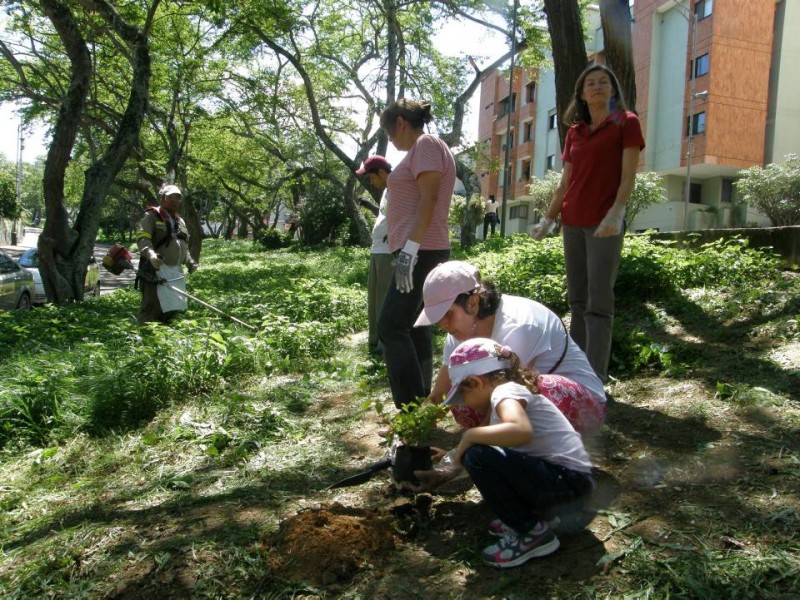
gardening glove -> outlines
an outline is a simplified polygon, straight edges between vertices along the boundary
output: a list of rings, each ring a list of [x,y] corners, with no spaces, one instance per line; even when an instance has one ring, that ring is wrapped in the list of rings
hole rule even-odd
[[[149,260],[154,269],[158,270],[162,267],[164,263],[162,259],[157,256],[153,256],[149,258]]]
[[[540,241],[546,237],[553,230],[554,226],[554,220],[550,219],[545,216],[540,220],[538,224],[533,227],[531,231],[531,237],[536,240]]]
[[[398,291],[402,293],[410,293],[413,289],[413,269],[417,261],[417,252],[420,244],[409,239],[395,259],[395,284]]]
[[[606,237],[619,235],[622,231],[626,208],[625,204],[619,203],[615,203],[608,211],[603,219],[595,231],[594,237]]]
[[[459,464],[455,463],[454,458],[457,448],[446,452],[434,469],[425,471],[414,471],[414,475],[420,483],[418,485],[410,482],[403,482],[403,486],[416,493],[431,492],[448,482],[467,475],[465,469]],[[432,448],[432,453],[439,450]]]
[[[187,267],[189,274],[193,273],[199,268],[199,264],[193,261],[192,261],[188,263]]]

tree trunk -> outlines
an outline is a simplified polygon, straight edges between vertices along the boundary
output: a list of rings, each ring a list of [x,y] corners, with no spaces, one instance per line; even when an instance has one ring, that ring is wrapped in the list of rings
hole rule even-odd
[[[62,101],[44,168],[43,191],[47,218],[38,242],[41,275],[47,297],[57,302],[63,302],[82,298],[83,282],[77,275],[88,263],[88,255],[81,260],[71,260],[77,235],[69,226],[67,210],[63,201],[65,171],[67,167],[85,105],[90,84],[91,60],[87,46],[69,9],[57,0],[41,0],[42,9],[57,31],[70,60],[71,72],[69,91]]]
[[[42,277],[47,297],[57,303],[83,299],[83,288],[86,269],[94,248],[102,206],[116,175],[122,167],[138,139],[149,98],[150,60],[147,33],[127,24],[105,0],[86,0],[84,8],[98,13],[130,46],[133,73],[126,111],[106,152],[87,169],[80,207],[72,227],[63,201],[65,172],[75,140],[90,83],[91,63],[88,48],[69,9],[60,0],[41,0],[42,8],[57,30],[69,57],[72,70],[71,83],[57,119],[52,144],[48,152],[43,180],[47,219],[38,243]],[[148,26],[160,0],[153,0],[147,20]]]
[[[575,84],[579,76],[587,64],[580,9],[577,0],[544,0],[544,6],[547,17],[549,31],[552,42],[556,92],[557,115],[563,116],[573,96]],[[559,119],[559,135],[562,149],[568,127]]]
[[[372,244],[371,234],[366,221],[359,207],[360,206],[356,199],[356,176],[350,176],[347,181],[345,191],[345,206],[350,222],[350,237],[352,242],[364,247],[368,247]]]
[[[186,194],[183,200],[183,212],[182,216],[187,226],[190,238],[189,251],[192,258],[195,262],[199,262],[202,244],[203,232],[200,218],[191,194]]]
[[[457,159],[456,164],[457,175],[464,185],[465,191],[465,197],[468,201],[475,195],[480,193],[480,184],[473,168],[464,162]],[[466,249],[476,244],[477,238],[475,232],[477,224],[472,210],[467,210],[465,214],[464,220],[460,228],[460,241],[462,249]]]
[[[604,41],[604,52],[607,64],[614,72],[620,83],[624,97],[629,110],[635,112],[636,99],[635,70],[633,59],[632,44],[631,17],[629,5],[627,0],[600,0],[600,10]]]

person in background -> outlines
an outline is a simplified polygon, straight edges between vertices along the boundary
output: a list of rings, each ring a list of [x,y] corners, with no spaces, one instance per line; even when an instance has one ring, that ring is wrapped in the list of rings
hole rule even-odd
[[[393,257],[389,251],[388,236],[388,225],[386,221],[386,215],[388,200],[388,192],[384,192],[382,196],[372,231],[372,244],[370,252],[370,263],[368,277],[368,348],[370,353],[374,355],[380,355],[381,351],[378,339],[377,320],[385,297],[393,278]],[[357,175],[367,177],[371,186],[380,190],[386,190],[388,178],[392,170],[391,164],[382,156],[374,155],[367,158],[360,169],[356,170]]]
[[[398,408],[415,402],[429,394],[432,375],[432,335],[429,327],[414,328],[413,324],[422,306],[422,286],[426,276],[435,266],[449,258],[450,246],[447,218],[456,178],[455,160],[446,143],[438,137],[424,133],[424,126],[432,121],[430,103],[399,98],[381,113],[380,124],[397,150],[408,152],[388,177],[389,202],[387,212],[389,251],[395,256],[394,283],[387,292],[378,321],[378,338],[383,350],[394,404]]]
[[[602,383],[592,369],[585,355],[570,337],[561,319],[544,305],[529,299],[500,293],[491,281],[482,281],[476,267],[464,261],[449,261],[439,265],[428,275],[423,288],[424,308],[414,325],[436,324],[448,333],[443,350],[443,365],[447,365],[454,350],[460,343],[472,338],[489,338],[512,349],[527,367],[540,373],[537,383],[540,392],[551,400],[565,415],[574,428],[582,434],[594,433],[602,426],[606,415],[606,399]],[[450,409],[454,419],[465,428],[479,426],[487,415],[475,411],[465,404],[456,402]],[[445,367],[439,370],[430,398],[433,403],[440,403],[452,385]]]
[[[483,240],[487,239],[487,234],[490,227],[491,229],[491,235],[495,235],[496,226],[499,221],[497,212],[498,204],[495,198],[495,196],[490,194],[488,198],[484,203],[484,215],[483,236]]]
[[[563,120],[570,126],[564,143],[562,176],[546,214],[531,232],[532,237],[541,241],[549,232],[557,215],[561,215],[568,294],[571,316],[570,335],[586,354],[594,370],[603,382],[607,381],[614,313],[614,287],[620,262],[623,242],[625,209],[635,183],[635,177],[640,155],[644,142],[638,117],[626,109],[620,86],[613,72],[606,65],[594,64],[585,69],[576,82],[574,95]]]
[[[139,223],[137,234],[137,243],[140,253],[139,275],[137,281],[142,297],[139,313],[137,317],[140,324],[154,321],[166,323],[176,316],[177,311],[163,311],[158,294],[156,280],[160,269],[164,266],[179,268],[185,264],[191,274],[199,267],[189,254],[189,235],[187,227],[178,212],[182,196],[180,189],[174,185],[165,185],[158,193],[160,205],[148,207]]]
[[[588,498],[595,486],[591,473],[592,463],[580,437],[564,416],[537,388],[535,374],[521,366],[519,358],[511,349],[487,338],[473,338],[454,348],[448,367],[449,378],[453,385],[445,401],[452,401],[457,391],[470,409],[491,414],[488,424],[466,430],[452,456],[454,463],[463,465],[484,500],[498,517],[489,524],[489,534],[500,539],[482,550],[482,558],[489,565],[499,568],[516,567],[533,558],[549,555],[559,549],[560,543],[553,529],[564,511],[569,512]]]

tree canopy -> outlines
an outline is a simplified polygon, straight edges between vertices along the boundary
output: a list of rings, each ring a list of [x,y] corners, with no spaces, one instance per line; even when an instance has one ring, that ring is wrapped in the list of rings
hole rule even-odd
[[[185,192],[183,212],[193,238],[192,253],[198,259],[202,227],[221,236],[244,230],[255,235],[285,219],[293,223],[312,212],[304,204],[323,198],[345,217],[346,228],[332,222],[320,239],[369,244],[368,228],[357,199],[363,192],[379,195],[354,173],[369,153],[385,154],[388,142],[377,121],[381,110],[400,96],[429,100],[434,107],[435,131],[453,148],[461,147],[466,106],[485,74],[505,64],[508,54],[480,68],[472,56],[448,57],[434,45],[434,36],[444,23],[465,19],[515,38],[525,58],[539,61],[547,41],[543,24],[547,18],[556,50],[556,71],[563,71],[566,83],[559,83],[559,106],[573,72],[562,65],[582,65],[584,53],[579,0],[555,3],[535,1],[519,7],[519,28],[511,33],[512,3],[471,0],[368,0],[347,6],[333,0],[272,0],[256,3],[190,2],[135,0],[117,8],[106,0],[12,0],[5,3],[6,29],[0,42],[0,100],[22,103],[24,121],[41,120],[51,129],[53,141],[43,175],[47,222],[43,242],[52,248],[44,262],[48,292],[57,302],[81,297],[79,276],[99,227],[123,235],[146,205],[156,203],[156,190],[167,181],[181,186]],[[458,164],[469,197],[475,190],[475,179],[468,164]],[[323,184],[326,193],[314,193]]]

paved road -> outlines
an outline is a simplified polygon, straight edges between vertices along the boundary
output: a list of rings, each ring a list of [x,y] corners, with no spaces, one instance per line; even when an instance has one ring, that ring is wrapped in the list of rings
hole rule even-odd
[[[124,271],[119,275],[115,275],[106,270],[101,263],[100,270],[100,275],[101,295],[109,293],[117,289],[124,288],[133,285],[135,277],[135,271],[129,270]],[[17,258],[28,248],[35,247],[38,241],[38,237],[42,230],[38,228],[25,227],[24,234],[18,245],[14,246],[0,246],[0,250],[12,258]],[[94,248],[93,255],[99,264],[111,246],[110,244],[97,244]],[[132,261],[135,268],[138,267],[138,255],[134,255]]]

